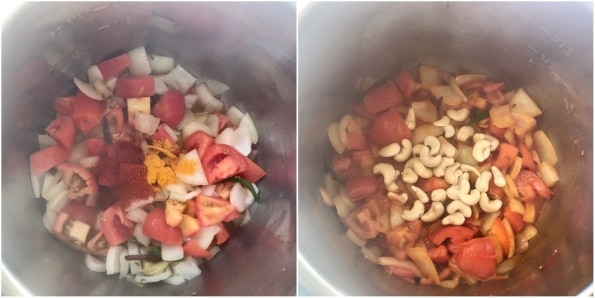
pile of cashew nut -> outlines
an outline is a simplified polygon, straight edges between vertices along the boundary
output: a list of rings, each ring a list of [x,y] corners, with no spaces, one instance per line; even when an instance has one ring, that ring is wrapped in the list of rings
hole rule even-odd
[[[378,163],[373,168],[373,174],[383,175],[383,180],[390,199],[396,200],[404,204],[409,200],[407,192],[401,191],[396,182],[399,178],[405,183],[410,184],[411,193],[415,196],[412,208],[403,212],[402,218],[407,221],[412,221],[420,219],[424,222],[432,222],[441,219],[443,225],[462,225],[466,218],[472,217],[472,207],[478,204],[480,209],[487,213],[497,212],[502,206],[502,201],[496,199],[491,201],[487,194],[491,178],[496,186],[503,187],[507,184],[501,171],[493,165],[490,170],[480,171],[474,166],[460,163],[455,161],[456,147],[447,140],[454,138],[460,142],[466,142],[471,139],[473,143],[472,156],[478,162],[483,162],[499,147],[499,141],[491,135],[475,132],[472,126],[462,126],[457,129],[450,121],[462,122],[466,120],[469,115],[469,109],[464,108],[457,110],[448,110],[444,116],[432,125],[445,128],[443,137],[427,136],[422,143],[413,146],[410,140],[404,138],[401,143],[394,143],[380,149],[377,155],[387,158],[393,158],[398,162],[405,162],[402,173],[389,163]],[[421,189],[413,185],[420,178],[428,179],[434,176],[442,178],[450,185],[447,189],[437,189],[428,194]],[[409,128],[414,129],[415,125],[415,116],[410,108],[406,121]],[[473,186],[470,180],[470,175],[477,177]],[[425,206],[431,199],[432,204],[427,211]],[[447,215],[443,217],[446,210]]]

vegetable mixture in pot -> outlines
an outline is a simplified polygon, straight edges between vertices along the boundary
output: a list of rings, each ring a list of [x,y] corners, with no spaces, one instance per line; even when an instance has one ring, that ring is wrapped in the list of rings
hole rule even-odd
[[[250,218],[248,207],[259,197],[255,183],[266,175],[265,171],[253,161],[252,146],[258,142],[258,134],[250,115],[233,106],[227,107],[219,97],[230,88],[220,81],[195,77],[170,57],[147,54],[144,47],[140,47],[88,68],[88,82],[73,78],[78,89],[74,95],[56,98],[54,106],[57,116],[46,128],[47,134],[39,135],[40,150],[29,156],[34,195],[48,201],[43,223],[50,232],[64,243],[85,253],[85,264],[93,271],[116,274],[139,285],[161,281],[176,285],[200,275],[199,263],[204,259],[211,259],[230,236],[229,224],[244,225]]]
[[[368,80],[359,81],[356,87],[367,92],[351,112],[329,126],[328,136],[333,149],[329,170],[320,191],[324,204],[334,207],[348,229],[346,236],[359,246],[367,259],[382,266],[389,274],[412,283],[453,288],[462,283],[472,284],[507,277],[537,232],[534,225],[559,178],[555,167],[558,161],[556,152],[546,133],[536,128],[536,119],[542,112],[534,101],[523,89],[507,90],[503,82],[490,81],[484,74],[453,75],[437,67],[421,65],[416,72],[404,71],[394,78],[366,90],[373,83]]]

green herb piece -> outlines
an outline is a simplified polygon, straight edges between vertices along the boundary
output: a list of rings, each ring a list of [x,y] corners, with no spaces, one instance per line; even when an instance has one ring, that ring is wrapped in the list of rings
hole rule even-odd
[[[481,121],[489,117],[489,110],[485,110],[481,112],[472,117],[466,125],[471,125]]]
[[[260,198],[258,194],[250,182],[245,179],[241,178],[236,176],[237,177],[232,177],[228,179],[233,182],[238,182],[249,190],[253,196],[255,201],[258,202],[260,201]]]

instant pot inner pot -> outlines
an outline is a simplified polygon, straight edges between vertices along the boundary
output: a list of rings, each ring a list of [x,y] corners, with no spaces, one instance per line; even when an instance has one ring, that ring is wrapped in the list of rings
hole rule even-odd
[[[300,18],[299,37],[300,66],[299,71],[299,198],[299,278],[306,291],[329,294],[383,295],[573,295],[586,290],[592,293],[593,257],[592,124],[593,120],[592,33],[592,6],[580,3],[474,3],[447,2],[443,3],[318,3],[308,8]],[[332,150],[325,133],[329,124],[347,112],[364,96],[353,89],[357,79],[370,75],[380,80],[388,79],[405,69],[414,69],[419,63],[438,66],[453,73],[484,73],[494,80],[503,80],[509,89],[522,87],[533,97],[544,112],[538,119],[538,129],[542,129],[551,137],[561,162],[557,165],[561,179],[536,226],[539,232],[508,279],[469,286],[463,285],[453,290],[437,287],[414,286],[404,281],[391,277],[380,267],[364,259],[358,247],[349,241],[334,208],[327,207],[321,200],[318,189],[323,184],[324,160]]]
[[[30,3],[24,4],[2,27],[2,260],[3,294],[19,293],[39,295],[294,295],[296,274],[295,133],[295,85],[296,79],[295,8],[285,3],[122,3]],[[74,93],[72,75],[86,80],[86,68],[101,61],[126,52],[138,46],[145,46],[148,53],[171,56],[196,76],[207,76],[224,82],[231,86],[226,102],[250,113],[261,136],[257,149],[256,160],[269,174],[259,184],[262,200],[251,207],[251,220],[247,225],[230,231],[232,236],[215,258],[201,266],[202,275],[179,286],[161,284],[138,287],[123,279],[89,271],[85,266],[83,255],[61,244],[46,231],[42,223],[45,201],[34,198],[30,184],[28,155],[38,150],[37,138],[53,117],[53,98]]]

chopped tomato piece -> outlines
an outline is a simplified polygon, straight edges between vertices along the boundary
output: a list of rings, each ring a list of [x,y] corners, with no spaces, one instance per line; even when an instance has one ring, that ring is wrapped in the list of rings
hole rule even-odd
[[[347,195],[351,200],[356,201],[364,198],[370,195],[375,192],[378,188],[379,184],[377,178],[372,175],[361,175],[359,176],[351,177],[346,180],[345,185],[345,191]]]
[[[520,152],[522,160],[522,166],[526,168],[531,171],[535,171],[537,167],[537,166],[534,160],[533,161],[533,156],[530,150],[521,142],[519,142],[519,146],[518,148]]]
[[[549,199],[553,193],[551,191],[539,176],[537,176],[534,172],[526,170],[522,170],[519,174],[515,179],[515,183],[520,196],[521,201],[526,202],[531,202],[538,196],[543,199]]]
[[[486,129],[486,133],[495,137],[501,141],[504,140],[504,134],[506,131],[506,129],[504,128],[500,128],[496,127],[491,119],[490,119],[488,127]]]
[[[360,103],[353,109],[355,113],[365,118],[366,119],[375,119],[377,116],[366,111],[365,107],[364,107],[363,103]]]
[[[517,156],[518,156],[519,150],[517,147],[507,143],[501,143],[498,147],[498,152],[495,160],[491,163],[496,167],[501,170],[507,169],[513,165]]]
[[[68,96],[64,97],[59,97],[55,99],[54,106],[57,115],[61,115],[66,116],[71,115],[73,110],[73,104],[75,97],[73,96]]]
[[[215,144],[215,139],[211,136],[203,131],[199,130],[193,133],[184,140],[184,148],[186,151],[190,151],[194,149],[197,149],[198,154],[201,159],[203,158],[206,151],[210,146]]]
[[[182,120],[185,114],[186,108],[184,99],[184,95],[178,90],[174,89],[169,89],[166,93],[162,95],[152,109],[152,114],[161,119],[165,123],[171,127],[176,127]]]
[[[128,54],[122,54],[122,55],[106,60],[102,62],[97,65],[101,72],[104,80],[106,81],[116,76],[125,70],[129,66],[131,62],[129,58]]]
[[[105,101],[101,101],[95,100],[87,96],[83,92],[78,91],[73,102],[73,107],[72,118],[74,121],[78,130],[85,134],[85,135],[98,125],[100,124],[103,118],[106,107]]]
[[[428,250],[428,254],[433,263],[440,264],[448,263],[449,259],[448,252],[447,248],[443,245],[433,248],[429,248]]]
[[[349,176],[352,171],[350,170],[352,167],[352,161],[350,157],[346,154],[339,154],[335,152],[334,151],[331,160],[331,167],[333,171],[336,175],[342,179],[344,179]]]
[[[106,149],[106,147],[104,139],[98,138],[87,138],[86,142],[87,146],[87,151],[89,156],[101,156],[105,153]]]
[[[396,77],[395,80],[396,83],[403,94],[405,99],[407,99],[411,98],[412,94],[420,88],[420,85],[415,82],[408,71],[404,71]]]
[[[483,86],[483,90],[486,94],[488,93],[492,93],[498,90],[499,91],[503,90],[504,86],[504,83],[502,82],[485,82]]]
[[[243,155],[236,151],[233,147],[223,144],[215,144],[207,148],[202,159],[201,159],[208,182],[212,184],[241,173],[247,170],[248,166]]]
[[[101,225],[101,229],[104,235],[110,246],[116,246],[121,244],[128,240],[132,236],[135,224],[131,221],[127,219],[124,212],[118,203],[111,206],[103,212],[101,216],[103,220],[100,220]],[[143,230],[143,233],[147,234]]]
[[[247,180],[252,183],[253,183],[263,178],[266,174],[266,173],[259,165],[255,163],[251,160],[249,158],[245,157],[245,161],[247,165],[247,170],[239,174],[240,177]]]
[[[398,88],[393,82],[388,82],[378,87],[373,89],[367,93],[363,100],[364,108],[368,113],[372,114],[384,111],[394,106],[399,104],[403,100],[403,96]]]
[[[227,216],[228,216],[234,212],[235,208],[229,201],[214,197],[198,194],[196,201],[196,211],[197,217],[202,226],[208,226],[220,223],[225,220]]]
[[[360,150],[354,151],[352,152],[352,156],[353,164],[358,167],[363,171],[361,172],[371,172],[372,169],[375,164],[374,155],[371,149],[366,149],[364,150]]]
[[[223,131],[225,128],[232,127],[233,125],[230,120],[226,115],[220,113],[216,113],[217,117],[218,115],[219,123],[219,127],[218,125],[219,132]]]
[[[96,223],[99,210],[94,207],[88,206],[83,202],[75,200],[69,202],[61,211],[61,212],[69,215],[70,219],[79,221],[83,222],[91,227],[94,227]]]
[[[217,245],[220,245],[229,239],[230,235],[228,231],[223,223],[219,223],[218,225],[221,229],[220,230],[215,236],[215,241]]]
[[[179,226],[184,237],[191,237],[197,233],[200,229],[200,226],[198,221],[195,217],[185,214],[183,214]]]
[[[31,174],[33,175],[37,175],[44,172],[65,161],[70,157],[70,151],[66,150],[61,144],[58,143],[51,146],[31,154],[29,158]]]
[[[384,147],[393,143],[400,143],[404,139],[412,139],[412,132],[407,126],[403,118],[398,111],[394,109],[390,109],[382,114],[378,119],[374,121],[370,130],[369,135],[371,143],[379,147]]]
[[[455,244],[459,244],[467,240],[472,238],[476,231],[470,228],[462,226],[458,226],[447,225],[438,228],[432,231],[430,231],[429,238],[432,242],[437,245],[441,245],[445,240],[450,239],[450,243]]]
[[[155,82],[153,76],[140,76],[136,77],[119,77],[116,82],[116,86],[114,92],[115,95],[122,98],[138,98],[150,96],[155,94]]]
[[[235,220],[240,217],[242,213],[237,210],[238,209],[233,209],[235,210],[223,219],[223,222],[230,222]]]
[[[349,149],[354,150],[360,150],[365,149],[369,146],[366,138],[363,133],[353,132],[349,132],[347,135],[348,147]]]
[[[389,231],[386,235],[387,244],[390,250],[395,257],[400,260],[404,260],[407,258],[407,254],[406,249],[415,245],[419,236],[422,231],[422,224],[421,220],[416,220],[398,226]]]
[[[466,274],[471,278],[483,281],[487,280],[495,276],[497,263],[496,250],[491,239],[486,237],[482,238],[478,238],[470,240],[461,244],[458,252],[454,254],[453,261],[462,272]]]
[[[76,132],[75,129],[75,125],[72,119],[68,116],[64,116],[58,115],[48,126],[45,130],[48,134],[51,137],[58,143],[59,143],[67,150],[71,150],[73,145]]]
[[[151,140],[154,142],[158,142],[165,143],[166,141],[175,148],[179,147],[178,146],[177,143],[167,131],[165,127],[168,124],[162,123],[158,128],[156,132],[151,136]]]
[[[492,225],[490,229],[490,233],[495,236],[500,244],[505,255],[507,255],[510,249],[511,244],[507,234],[506,229],[502,220],[503,219],[497,218]]]
[[[84,196],[94,194],[98,192],[99,186],[95,177],[88,169],[78,164],[64,162],[57,165],[57,170],[64,172],[64,179],[68,187],[68,197],[72,199],[76,199]]]
[[[189,241],[184,244],[183,247],[184,254],[196,258],[208,258],[212,257],[210,252],[206,250],[201,248],[195,241]]]
[[[352,211],[345,219],[344,222],[358,237],[365,240],[373,238],[377,236],[379,232],[376,226],[375,219],[381,215],[381,211],[378,204],[377,200],[370,200],[361,206]]]
[[[173,227],[167,224],[165,217],[165,211],[162,207],[158,207],[149,212],[143,224],[142,231],[145,235],[151,238],[162,242],[166,244],[173,245],[177,245],[182,243],[182,235],[181,231],[179,227]]]
[[[445,180],[445,179],[433,176],[427,179],[421,179],[416,183],[418,187],[428,194],[437,189],[446,189],[450,186]]]
[[[506,207],[504,211],[503,216],[507,219],[515,233],[516,233],[520,232],[523,228],[524,226],[523,215],[519,213],[515,212],[509,207]]]

